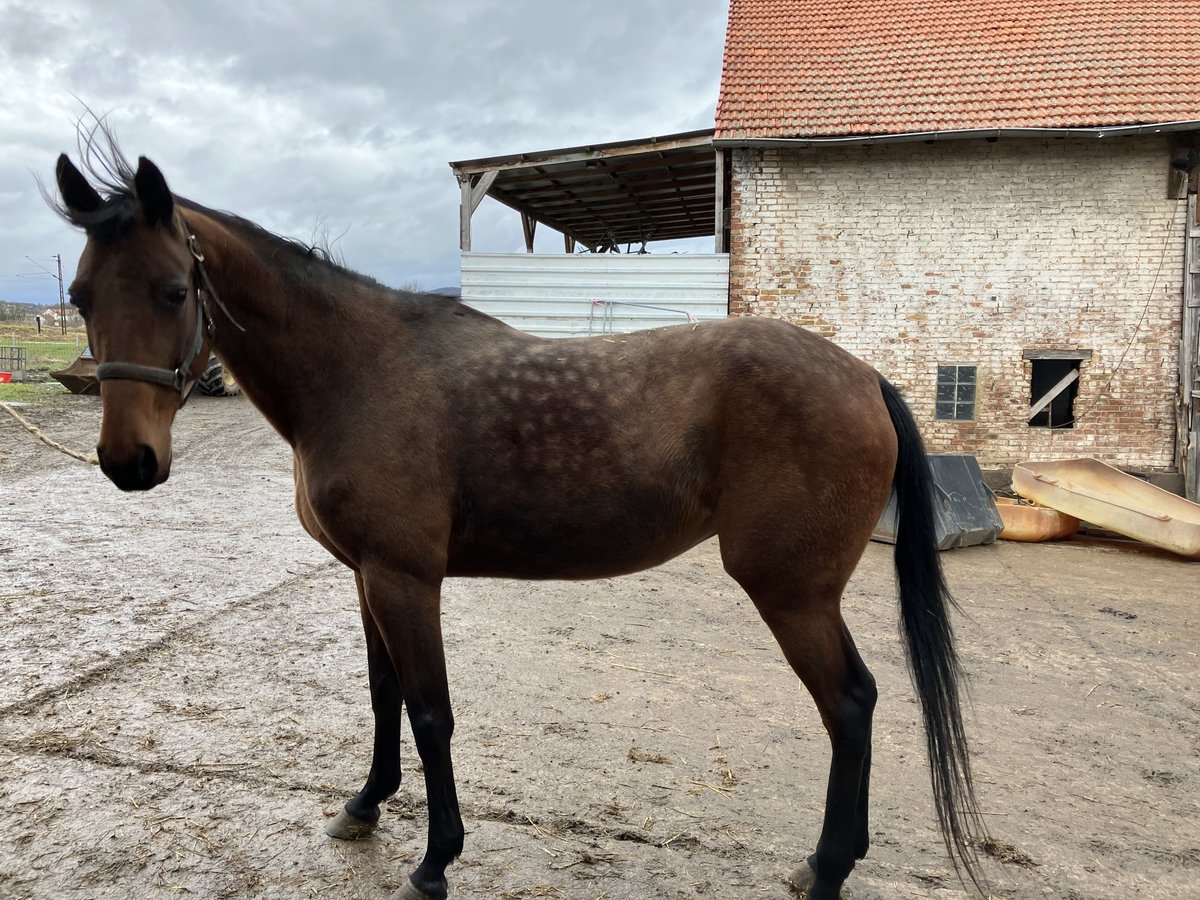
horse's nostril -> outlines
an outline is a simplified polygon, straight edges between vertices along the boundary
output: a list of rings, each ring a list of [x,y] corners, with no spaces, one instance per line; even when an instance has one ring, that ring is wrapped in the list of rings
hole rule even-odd
[[[154,450],[146,445],[139,445],[136,456],[136,466],[137,480],[143,485],[147,487],[153,486],[157,481],[158,465],[157,456]]]

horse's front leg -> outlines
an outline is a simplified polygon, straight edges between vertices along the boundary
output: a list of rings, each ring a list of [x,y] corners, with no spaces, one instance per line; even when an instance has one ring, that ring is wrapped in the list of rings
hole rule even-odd
[[[374,721],[374,737],[372,761],[369,774],[362,790],[347,802],[344,808],[325,828],[331,837],[347,840],[356,840],[369,834],[378,822],[380,812],[379,805],[398,790],[401,780],[400,738],[401,731],[402,693],[398,675],[373,616],[368,609],[362,576],[355,572],[367,649],[369,682]]]
[[[329,538],[321,527],[309,498],[300,458],[296,454],[294,461],[297,515],[304,529],[334,557],[354,570],[367,649],[369,682],[375,729],[371,768],[365,785],[326,826],[326,833],[333,838],[356,841],[373,831],[379,820],[379,805],[398,790],[401,782],[400,740],[403,695],[397,672],[367,603],[363,578],[353,563]]]
[[[361,569],[367,606],[398,675],[416,746],[423,765],[429,816],[428,838],[425,856],[404,887],[393,895],[393,900],[442,900],[447,897],[446,867],[462,852],[464,835],[451,762],[450,743],[454,725],[449,696],[440,617],[440,579],[420,578],[387,565],[366,564]]]

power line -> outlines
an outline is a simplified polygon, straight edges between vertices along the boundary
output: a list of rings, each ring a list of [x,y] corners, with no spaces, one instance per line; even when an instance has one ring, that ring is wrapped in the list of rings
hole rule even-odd
[[[63,334],[66,335],[66,311],[65,296],[62,272],[62,258],[60,253],[51,257],[56,261],[57,273],[52,272],[32,257],[26,255],[25,258],[35,265],[46,275],[57,281],[59,297],[60,326]],[[28,273],[16,277],[42,277],[36,273]]]

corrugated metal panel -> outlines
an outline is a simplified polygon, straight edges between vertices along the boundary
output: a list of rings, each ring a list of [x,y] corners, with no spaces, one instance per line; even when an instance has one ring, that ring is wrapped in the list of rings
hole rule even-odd
[[[462,301],[521,330],[544,337],[571,337],[613,332],[624,332],[728,316],[729,255],[543,254],[502,254],[462,253]]]

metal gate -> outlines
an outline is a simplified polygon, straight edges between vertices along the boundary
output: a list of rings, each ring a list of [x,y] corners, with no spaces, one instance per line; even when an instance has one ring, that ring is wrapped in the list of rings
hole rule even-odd
[[[0,372],[11,373],[13,380],[20,381],[24,380],[27,363],[26,348],[11,346],[9,347],[0,347]]]

